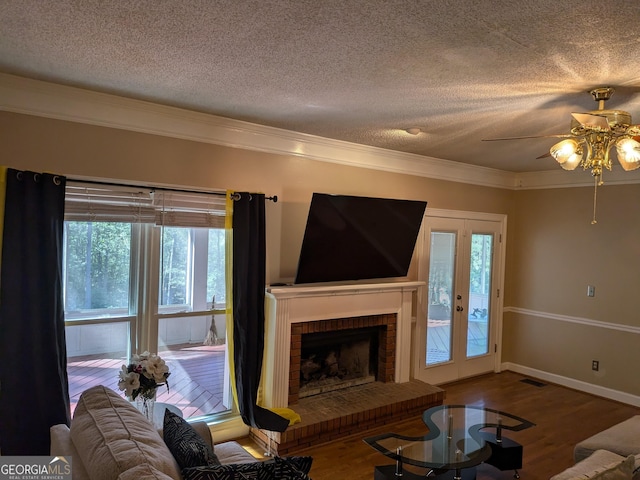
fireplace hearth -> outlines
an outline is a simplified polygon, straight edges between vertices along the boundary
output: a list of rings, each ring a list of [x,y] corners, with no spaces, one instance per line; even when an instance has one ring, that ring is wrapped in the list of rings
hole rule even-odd
[[[300,285],[268,288],[266,307],[266,346],[263,382],[264,406],[271,408],[289,407],[301,415],[302,421],[289,427],[284,433],[272,432],[251,428],[251,436],[261,445],[268,445],[271,452],[284,454],[380,425],[392,418],[396,420],[442,402],[443,395],[441,390],[410,378],[412,342],[412,315],[415,310],[416,300],[425,287],[424,282],[374,282],[367,284],[329,285]],[[376,381],[307,397],[300,398],[303,335],[331,331],[332,335],[343,336],[352,330],[377,329],[376,361],[369,360],[369,372],[374,368]]]

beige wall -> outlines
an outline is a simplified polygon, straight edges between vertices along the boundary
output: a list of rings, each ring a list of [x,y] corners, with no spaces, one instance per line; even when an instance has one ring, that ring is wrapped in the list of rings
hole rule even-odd
[[[6,154],[4,164],[14,168],[56,172],[67,176],[103,178],[123,181],[200,188],[258,191],[278,196],[279,202],[267,204],[269,263],[269,281],[274,282],[294,276],[312,192],[363,195],[396,198],[428,200],[428,207],[504,213],[513,193],[505,190],[474,186],[308,160],[300,157],[275,155],[120,130],[3,112],[0,116],[0,139]]]
[[[504,317],[503,344],[503,361],[639,396],[640,384],[634,370],[640,363],[640,301],[637,296],[640,289],[640,185],[605,185],[598,189],[597,224],[592,226],[593,188],[571,188],[517,192],[514,205],[516,213],[510,218],[505,295],[507,313]],[[600,372],[591,371],[591,360],[600,361]],[[587,297],[587,285],[595,285],[595,297]]]
[[[506,304],[517,307],[608,322],[640,326],[639,303],[633,301],[640,287],[640,185],[605,186],[598,188],[597,224],[591,225],[593,198],[593,188],[571,188],[517,192],[515,199],[516,214],[509,221],[508,274],[509,282],[506,287]],[[586,297],[587,285],[593,285],[597,288],[595,298]]]
[[[640,185],[601,187],[598,196],[598,225],[590,225],[592,188],[572,188],[515,192],[319,162],[292,156],[274,155],[152,135],[10,113],[0,111],[0,138],[4,164],[14,168],[53,172],[67,175],[187,187],[259,191],[280,197],[277,204],[267,204],[268,281],[274,282],[294,276],[311,193],[320,192],[427,200],[430,208],[508,214],[503,361],[640,396],[640,386],[631,368],[639,364],[640,346],[637,333],[591,325],[592,321],[640,327],[640,311],[637,293],[640,282]],[[601,361],[601,372],[596,376],[590,369],[591,358]],[[586,298],[587,283],[596,286],[596,297]]]

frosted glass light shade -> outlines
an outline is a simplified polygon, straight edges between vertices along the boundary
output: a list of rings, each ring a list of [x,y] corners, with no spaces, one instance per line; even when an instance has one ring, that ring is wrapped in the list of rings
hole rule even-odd
[[[580,145],[574,139],[567,139],[558,143],[551,147],[550,152],[552,156],[561,166],[564,170],[574,170],[581,162],[583,153]]]
[[[619,162],[625,171],[631,171],[640,168],[640,143],[630,138],[624,138],[617,142],[616,147]]]

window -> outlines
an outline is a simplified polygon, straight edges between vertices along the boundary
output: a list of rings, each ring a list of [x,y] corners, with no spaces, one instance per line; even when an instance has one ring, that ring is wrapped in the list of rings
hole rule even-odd
[[[64,247],[64,291],[69,383],[72,410],[83,390],[91,386],[102,384],[117,391],[118,374],[133,352],[151,351],[160,354],[170,367],[169,391],[161,387],[158,391],[158,401],[175,404],[189,418],[229,411],[231,407],[226,359],[225,316],[225,260],[224,197],[207,194],[170,193],[106,187],[89,187],[70,183],[67,187]]]
[[[68,253],[66,258],[65,293],[65,308],[67,312],[81,313],[99,310],[105,313],[109,311],[124,314],[128,313],[131,234],[131,225],[126,223],[100,222],[65,222],[65,246]]]

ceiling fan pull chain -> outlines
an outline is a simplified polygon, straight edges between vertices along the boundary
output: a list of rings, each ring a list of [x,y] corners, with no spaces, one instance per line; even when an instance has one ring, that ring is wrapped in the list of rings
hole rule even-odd
[[[593,211],[593,218],[591,222],[592,225],[597,224],[596,215],[597,192],[597,188],[599,183],[599,176],[595,176],[597,177],[594,177],[594,190]]]

